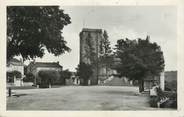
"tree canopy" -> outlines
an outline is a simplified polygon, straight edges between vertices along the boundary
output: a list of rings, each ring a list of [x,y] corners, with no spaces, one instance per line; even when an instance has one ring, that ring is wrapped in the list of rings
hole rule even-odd
[[[60,73],[60,77],[62,81],[63,85],[67,84],[66,83],[66,79],[70,79],[72,75],[72,72],[67,69],[66,70],[62,70]]]
[[[62,71],[61,72],[61,77],[65,79],[70,79],[72,75],[72,72],[67,69]]]
[[[103,34],[104,38],[104,47],[105,53],[104,51],[105,55],[108,55],[112,53],[112,50],[110,46],[110,43],[108,34],[106,30],[105,29]]]
[[[79,78],[84,80],[83,85],[87,85],[88,84],[88,80],[93,73],[92,69],[92,65],[81,62],[80,63],[76,69],[77,71],[77,76],[79,76]]]
[[[112,50],[110,46],[110,43],[108,34],[106,30],[104,30],[103,35],[104,39],[102,41],[101,39],[100,50],[101,56],[100,54],[99,60],[100,64],[105,67],[106,77],[107,78],[108,78],[108,74],[109,68],[110,68],[112,63],[113,63],[113,57]]]
[[[164,62],[163,51],[162,53],[160,46],[156,44],[158,43],[153,43],[149,41],[149,36],[146,37],[148,38],[144,39],[133,40],[125,39],[121,39],[117,41],[116,50],[116,54],[119,59],[120,57],[120,65],[117,66],[117,72],[121,74],[119,75],[135,80],[140,80],[144,78],[149,75],[155,76],[160,74],[164,69]]]
[[[37,57],[43,57],[45,49],[50,53],[54,54],[56,56],[60,55],[66,51],[70,51],[70,48],[65,44],[67,43],[64,39],[62,35],[62,29],[67,25],[71,23],[69,15],[64,13],[64,11],[57,6],[8,6],[7,9],[7,58],[8,60],[15,56],[21,55],[24,60],[29,59],[31,59]]]
[[[108,38],[109,38],[108,34],[106,30],[105,29],[103,34],[104,40],[101,40],[100,48],[100,52],[101,54],[100,58],[99,58],[101,63],[105,64],[109,64],[109,62],[113,61],[111,60],[112,56],[112,50],[110,46],[110,42]]]
[[[57,71],[53,70],[40,70],[38,73],[39,78],[38,76],[37,80],[37,84],[42,85],[49,85],[49,82],[51,84],[55,84],[59,83],[60,75],[61,74]]]

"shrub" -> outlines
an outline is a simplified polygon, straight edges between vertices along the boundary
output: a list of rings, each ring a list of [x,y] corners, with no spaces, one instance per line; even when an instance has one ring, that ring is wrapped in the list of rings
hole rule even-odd
[[[77,77],[78,75],[81,80],[82,82],[83,80],[82,84],[84,85],[88,85],[88,80],[93,73],[92,66],[92,65],[81,62],[78,66],[79,67],[75,69],[77,69]]]
[[[64,86],[66,83],[66,79],[70,79],[72,75],[72,73],[67,69],[60,72],[60,80],[59,78],[58,83],[62,83]]]
[[[34,82],[35,76],[31,73],[26,74],[26,77],[24,78],[23,79],[24,82]]]
[[[53,71],[49,70],[41,70],[43,71],[39,71],[38,75],[40,77],[37,79],[37,83],[42,86],[44,87],[48,87],[49,84],[53,84],[51,85],[56,84],[58,84],[60,79],[60,75],[59,72],[52,70]]]

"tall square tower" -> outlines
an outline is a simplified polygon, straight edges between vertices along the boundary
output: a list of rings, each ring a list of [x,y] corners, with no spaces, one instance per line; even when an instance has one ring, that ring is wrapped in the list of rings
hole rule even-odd
[[[104,50],[102,44],[104,40],[103,34],[103,30],[101,29],[93,29],[83,28],[81,32],[80,33],[80,62],[83,62],[87,64],[91,64],[93,69],[93,74],[90,79],[91,80],[91,84],[94,85],[98,84],[99,77],[101,73],[100,72],[101,66],[100,68],[99,58],[102,54],[103,55]]]

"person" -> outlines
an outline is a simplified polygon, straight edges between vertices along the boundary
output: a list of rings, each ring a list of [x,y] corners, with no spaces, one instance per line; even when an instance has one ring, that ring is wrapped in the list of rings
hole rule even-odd
[[[151,86],[153,87],[150,89],[150,95],[151,107],[158,107],[157,101],[158,102],[159,101],[158,92],[159,85],[158,87],[157,83],[155,83]]]
[[[152,86],[151,90],[150,88],[150,97],[157,97],[158,95],[158,91],[159,85],[158,87],[157,83],[154,83]]]

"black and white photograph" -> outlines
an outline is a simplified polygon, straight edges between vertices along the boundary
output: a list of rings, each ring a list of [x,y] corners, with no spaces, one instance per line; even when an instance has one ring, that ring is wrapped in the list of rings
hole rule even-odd
[[[102,5],[64,5],[60,4],[56,5],[41,5],[6,5],[6,47],[6,57],[6,67],[3,72],[6,72],[5,81],[6,111],[146,111],[177,111],[179,102],[178,99],[178,48],[177,44],[178,40],[178,10],[177,6],[171,5],[146,5],[142,6],[136,5],[120,5],[116,6]]]

